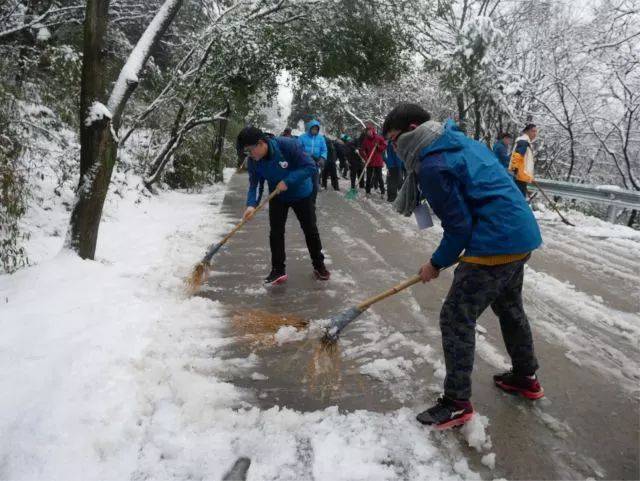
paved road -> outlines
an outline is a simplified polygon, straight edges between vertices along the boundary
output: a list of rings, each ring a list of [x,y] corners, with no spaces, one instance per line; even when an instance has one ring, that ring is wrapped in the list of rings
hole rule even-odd
[[[499,392],[492,386],[491,375],[508,365],[496,317],[488,311],[479,320],[473,401],[476,409],[490,420],[488,429],[498,461],[493,472],[480,463],[481,454],[468,447],[460,432],[433,435],[445,452],[452,443],[468,455],[470,466],[484,478],[535,479],[639,479],[639,405],[638,334],[640,327],[638,287],[640,243],[637,238],[610,238],[605,234],[573,230],[549,218],[541,221],[546,246],[534,255],[526,275],[526,306],[533,328],[541,369],[539,373],[548,397],[536,404]],[[313,320],[325,319],[413,274],[439,241],[439,227],[417,232],[412,219],[399,218],[376,196],[347,201],[341,192],[321,192],[318,201],[319,226],[333,280],[323,283],[313,279],[303,236],[292,213],[287,224],[288,284],[267,290],[260,285],[269,268],[267,212],[260,214],[215,257],[214,273],[201,295],[220,301],[237,322],[267,313]],[[308,411],[335,405],[345,410],[385,411],[407,406],[420,411],[438,397],[443,374],[437,314],[451,282],[451,272],[445,272],[435,283],[417,286],[373,307],[346,330],[340,345],[340,379],[310,377],[309,364],[316,344],[308,340],[271,345],[255,345],[240,337],[236,323],[230,323],[229,334],[233,339],[226,354],[230,357],[245,356],[254,351],[261,367],[231,376],[233,382],[255,392],[255,404],[266,408],[277,405]],[[222,211],[235,219],[242,213],[247,178],[239,173],[232,178]]]

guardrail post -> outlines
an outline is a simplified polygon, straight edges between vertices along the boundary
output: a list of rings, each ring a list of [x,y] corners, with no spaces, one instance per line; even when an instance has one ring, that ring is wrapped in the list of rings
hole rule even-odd
[[[607,209],[607,218],[608,222],[615,223],[620,208],[614,205],[609,205]]]

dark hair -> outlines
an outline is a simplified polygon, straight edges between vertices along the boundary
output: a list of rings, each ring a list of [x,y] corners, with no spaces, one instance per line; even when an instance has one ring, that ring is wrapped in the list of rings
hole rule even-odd
[[[267,140],[267,135],[261,130],[253,126],[249,126],[242,129],[238,135],[237,140],[237,146],[239,150],[246,148],[246,147],[255,145],[261,140]]]
[[[430,120],[431,118],[430,114],[417,104],[409,103],[401,103],[389,112],[383,124],[382,134],[385,135],[391,130],[399,130],[403,132],[410,130],[410,125],[413,124],[418,125]]]
[[[536,127],[536,125],[532,123],[527,123],[529,124],[526,124],[522,132],[526,132]]]
[[[502,140],[503,139],[507,137],[509,138],[513,138],[513,137],[510,133],[506,132],[502,132],[498,134],[498,139]]]

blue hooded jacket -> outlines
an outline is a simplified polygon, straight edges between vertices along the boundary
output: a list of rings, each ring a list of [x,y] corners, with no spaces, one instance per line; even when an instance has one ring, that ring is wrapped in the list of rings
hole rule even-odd
[[[389,142],[387,146],[385,159],[385,163],[388,169],[399,167],[400,168],[404,167],[404,163],[402,160],[397,154],[393,146],[392,142]]]
[[[493,151],[496,156],[505,169],[508,169],[510,161],[510,153],[507,147],[501,139],[495,142],[493,147]]]
[[[312,120],[306,124],[306,132],[298,138],[304,149],[310,156],[322,158],[326,160],[327,158],[327,147],[325,141],[324,136],[319,133],[313,136],[310,131],[314,126],[320,127],[320,123],[316,120]]]
[[[269,149],[266,157],[258,161],[250,159],[248,163],[249,179],[249,186],[246,205],[254,207],[258,205],[257,193],[259,185],[266,180],[269,188],[269,192],[272,192],[280,181],[284,181],[287,186],[287,190],[278,194],[278,198],[284,202],[294,202],[305,198],[311,195],[312,191],[311,177],[316,171],[315,163],[304,151],[296,139],[284,137],[275,137],[267,141]]]
[[[436,267],[445,267],[453,264],[464,250],[466,256],[486,256],[528,253],[540,246],[542,239],[537,222],[529,206],[516,186],[512,176],[501,166],[496,157],[484,144],[466,137],[452,121],[448,121],[445,125],[443,134],[419,152],[420,164],[418,175],[420,191],[441,221],[444,233],[441,243],[433,254],[432,261]]]

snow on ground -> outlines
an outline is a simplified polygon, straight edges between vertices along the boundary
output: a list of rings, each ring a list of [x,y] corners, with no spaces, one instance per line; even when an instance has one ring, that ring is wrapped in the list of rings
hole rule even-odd
[[[119,196],[110,193],[100,230],[96,261],[86,261],[60,249],[68,217],[63,202],[56,201],[48,211],[37,207],[26,219],[44,228],[32,227],[32,258],[40,262],[11,275],[0,276],[0,376],[5,394],[0,399],[0,479],[219,479],[240,455],[252,458],[248,479],[302,480],[476,479],[462,454],[449,448],[444,452],[438,447],[441,435],[417,425],[412,410],[402,409],[385,414],[362,411],[342,413],[335,407],[305,414],[278,407],[263,412],[254,406],[256,393],[231,384],[234,374],[243,372],[256,382],[269,383],[265,376],[256,371],[259,357],[225,358],[225,347],[231,340],[222,334],[228,321],[216,301],[184,295],[183,280],[208,244],[219,238],[233,223],[218,212],[225,189],[220,185],[198,193],[164,192],[149,199],[134,188],[122,189]],[[278,332],[279,340],[286,343],[297,333]]]

